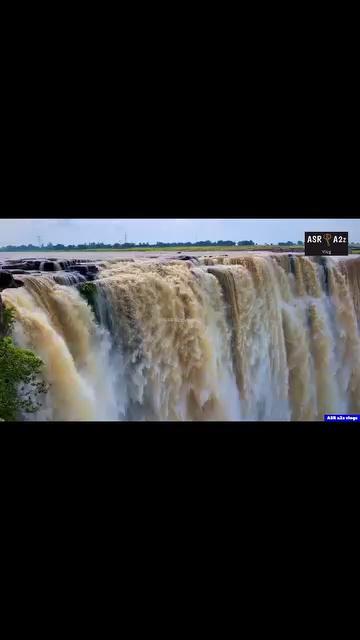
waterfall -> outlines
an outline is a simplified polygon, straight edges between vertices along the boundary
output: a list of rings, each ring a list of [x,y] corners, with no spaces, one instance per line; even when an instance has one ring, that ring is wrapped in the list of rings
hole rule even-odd
[[[176,421],[237,420],[322,420],[325,413],[339,412],[360,413],[360,257],[336,258],[309,258],[301,255],[245,254],[238,256],[215,256],[184,261],[166,256],[156,259],[101,261],[97,278],[92,284],[96,289],[93,309],[81,295],[76,285],[84,279],[76,274],[27,276],[21,288],[3,290],[3,302],[15,309],[16,319],[14,338],[19,345],[33,350],[44,361],[44,375],[50,386],[44,406],[31,420],[172,420]]]
[[[23,347],[33,350],[45,363],[45,378],[50,386],[44,406],[34,418],[38,420],[117,420],[121,414],[109,361],[111,342],[106,332],[96,324],[94,314],[75,288],[56,284],[53,279],[44,277],[26,277],[23,288],[5,290],[2,295],[4,302],[15,309],[17,320],[14,335],[16,343]]]

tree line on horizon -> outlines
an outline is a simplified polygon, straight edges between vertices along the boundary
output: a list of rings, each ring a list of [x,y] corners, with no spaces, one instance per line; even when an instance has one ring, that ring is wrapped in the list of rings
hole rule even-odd
[[[205,247],[210,246],[214,247],[255,246],[304,246],[304,242],[300,240],[296,242],[292,241],[273,243],[256,243],[251,240],[242,240],[237,242],[229,240],[220,240],[216,241],[204,240],[206,241],[186,242],[162,242],[150,243],[146,242],[133,243],[129,242],[123,243],[85,243],[74,245],[55,244],[50,243],[41,246],[32,244],[24,245],[9,245],[0,247],[0,251],[28,251],[51,250],[64,250],[109,249],[153,248],[170,247]],[[353,242],[348,245],[358,246],[360,243]]]
[[[303,246],[304,242],[300,240],[296,242],[291,241],[274,243],[256,243],[251,240],[232,241],[230,240],[221,240],[215,241],[205,240],[193,242],[160,242],[152,243],[146,242],[133,243],[129,242],[123,243],[85,243],[74,245],[66,245],[59,243],[54,245],[51,242],[46,245],[35,245],[31,244],[25,245],[8,245],[0,248],[0,251],[19,251],[53,250],[73,250],[96,249],[119,249],[142,248],[181,247],[195,247],[201,246],[205,247],[210,246],[218,247],[243,246]]]

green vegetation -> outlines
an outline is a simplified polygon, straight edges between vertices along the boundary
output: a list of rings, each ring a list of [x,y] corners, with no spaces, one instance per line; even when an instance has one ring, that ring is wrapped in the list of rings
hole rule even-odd
[[[92,282],[86,282],[79,285],[79,291],[81,295],[87,302],[96,314],[96,296],[97,292],[96,285]]]
[[[212,252],[217,249],[222,251],[226,250],[227,252],[234,251],[273,251],[279,249],[280,245],[256,245],[234,245],[230,246],[208,245],[203,246],[195,245],[187,246],[189,245],[182,245],[174,247],[169,245],[148,247],[134,246],[136,247],[125,249],[116,249],[112,248],[106,249],[95,249],[91,251],[119,252],[123,251],[130,252],[164,252],[185,251],[189,252],[204,251]],[[303,251],[303,248],[298,245],[289,245],[285,243],[284,245],[287,249],[292,250]]]
[[[4,306],[0,299],[0,339],[7,336],[11,333],[12,328],[15,321],[15,315],[13,309]]]
[[[49,243],[40,247],[31,244],[18,246],[9,245],[5,247],[0,247],[0,252],[29,252],[65,252],[69,251],[74,252],[84,252],[89,251],[94,252],[101,251],[105,252],[140,251],[210,251],[217,249],[232,251],[247,250],[276,250],[282,248],[301,251],[304,247],[304,243],[301,239],[296,242],[289,240],[285,242],[258,244],[251,240],[241,240],[237,241],[229,240],[221,240],[215,241],[206,240],[194,242],[162,242],[150,243],[146,242],[134,243],[103,243],[95,242],[72,245],[55,244]],[[360,243],[352,243],[349,244],[349,250],[353,249],[353,252],[360,250]]]
[[[20,252],[21,251],[42,252],[73,251],[157,251],[191,250],[191,251],[220,249],[235,250],[246,250],[253,249],[258,250],[262,247],[290,246],[295,248],[304,244],[301,240],[296,243],[291,241],[281,242],[275,245],[257,245],[251,240],[242,240],[238,241],[228,240],[223,240],[213,241],[207,240],[195,242],[166,242],[146,243],[142,242],[138,243],[94,243],[96,242],[73,245],[68,245],[58,244],[54,245],[51,243],[45,246],[26,245],[1,247],[0,252],[5,251],[9,252],[14,251]]]
[[[53,245],[51,243],[42,247],[30,245],[0,247],[0,252],[27,251],[43,253],[56,252],[106,252],[163,252],[204,251],[208,252],[216,250],[237,251],[304,251],[304,243],[301,239],[295,242],[289,240],[285,242],[258,244],[251,240],[230,241],[230,240],[212,242],[209,240],[194,243],[188,242],[180,243],[182,242],[165,243],[161,242],[153,243],[116,243],[112,244],[98,243],[90,243],[66,246],[61,244]],[[349,253],[360,253],[360,243],[349,243]]]
[[[21,412],[30,413],[36,412],[41,406],[41,396],[47,392],[47,386],[41,378],[43,363],[35,354],[28,350],[17,347],[10,336],[14,322],[14,314],[12,309],[4,307],[0,297],[0,420],[5,421],[15,421],[19,416]]]

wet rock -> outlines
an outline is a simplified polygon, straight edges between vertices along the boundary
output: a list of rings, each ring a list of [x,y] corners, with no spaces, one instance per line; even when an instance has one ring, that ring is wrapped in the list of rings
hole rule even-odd
[[[296,273],[295,258],[290,254],[289,253],[290,266],[290,270],[292,274],[296,277]]]
[[[27,261],[25,264],[27,269],[32,270],[40,270],[41,266],[41,261]]]
[[[99,271],[97,265],[93,264],[75,264],[77,265],[72,265],[68,268],[72,271],[74,271],[86,276],[88,276],[91,274],[95,274]]]
[[[8,271],[11,272],[12,275],[16,274],[26,274],[27,272],[26,270],[19,268],[14,268],[16,269],[10,268],[12,269]]]
[[[20,262],[15,263],[7,264],[3,266],[3,270],[13,271],[15,269],[23,269],[24,267],[22,263]]]
[[[88,271],[87,266],[85,265],[71,265],[70,267],[70,271],[75,272],[77,272],[84,275],[87,275]]]
[[[63,260],[59,262],[60,268],[63,270],[67,269],[72,263],[73,265],[73,261],[69,260]]]
[[[0,271],[0,291],[4,289],[11,288],[16,288],[24,286],[24,283],[20,280],[16,278],[14,278],[12,273],[4,271]]]
[[[17,260],[16,262],[12,261],[2,265],[2,268],[12,272],[15,269],[21,269],[27,271],[31,271],[34,269],[40,269],[41,264],[42,264],[40,260]],[[0,268],[1,270],[1,265]]]
[[[329,274],[327,261],[326,256],[321,256],[319,261],[323,269],[323,284],[326,295],[330,296],[329,295],[330,293],[329,282]]]
[[[54,262],[55,261],[47,261],[42,264],[42,270],[45,271],[56,271],[56,266]]]
[[[181,260],[188,261],[192,261],[199,262],[198,258],[194,256],[180,256],[176,259]]]
[[[14,282],[13,276],[10,272],[1,270],[3,271],[0,271],[0,291],[6,288],[11,288],[13,285],[13,280]]]

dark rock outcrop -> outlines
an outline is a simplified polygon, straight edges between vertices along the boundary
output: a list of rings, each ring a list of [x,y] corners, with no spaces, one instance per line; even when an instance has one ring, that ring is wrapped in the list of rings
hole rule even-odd
[[[74,271],[79,273],[85,276],[89,276],[90,274],[94,274],[98,272],[98,268],[97,265],[93,264],[78,264],[74,265],[71,265],[69,268],[70,271]]]
[[[5,271],[1,270],[3,271],[0,271],[0,291],[6,288],[10,288],[13,284],[14,279],[13,278],[12,274],[9,272]]]
[[[16,280],[12,276],[22,275],[41,276],[44,272],[53,273],[54,280],[61,284],[71,284],[75,282],[88,281],[94,280],[99,270],[99,265],[95,264],[93,260],[81,259],[64,259],[43,257],[33,259],[24,257],[25,258],[9,259],[0,262],[0,289],[23,286],[22,280]]]
[[[8,288],[17,288],[23,286],[23,282],[19,280],[14,278],[12,273],[5,271],[0,271],[0,291],[1,291]]]
[[[47,261],[43,263],[42,268],[43,271],[56,271],[56,265],[54,261]]]
[[[86,265],[71,265],[69,269],[70,271],[74,271],[79,273],[83,275],[87,275],[88,271]]]
[[[198,258],[194,256],[190,256],[184,255],[186,256],[180,256],[175,259],[179,260],[190,261],[199,262]]]
[[[2,270],[11,271],[14,269],[24,269],[24,264],[20,262],[18,262],[16,263],[5,264],[2,266]]]
[[[26,274],[27,272],[26,270],[19,268],[15,268],[17,269],[12,269],[11,272],[12,275],[19,274]]]

